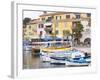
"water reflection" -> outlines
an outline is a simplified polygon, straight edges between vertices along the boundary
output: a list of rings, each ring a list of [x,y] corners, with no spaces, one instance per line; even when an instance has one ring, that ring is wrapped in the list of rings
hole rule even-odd
[[[48,62],[42,62],[39,56],[34,56],[31,54],[35,54],[31,52],[33,51],[24,51],[23,54],[24,54],[23,57],[23,69],[33,69],[46,68],[53,68],[57,67],[55,68],[60,67],[65,67],[65,65],[56,65],[58,64],[54,65],[56,64],[51,64]]]

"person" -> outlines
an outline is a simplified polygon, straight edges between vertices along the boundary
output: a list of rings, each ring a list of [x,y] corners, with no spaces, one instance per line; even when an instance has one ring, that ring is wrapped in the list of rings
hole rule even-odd
[[[85,54],[85,58],[86,56],[87,58],[88,54],[87,52],[83,53]]]
[[[50,45],[50,43],[48,43],[47,47],[51,46]]]

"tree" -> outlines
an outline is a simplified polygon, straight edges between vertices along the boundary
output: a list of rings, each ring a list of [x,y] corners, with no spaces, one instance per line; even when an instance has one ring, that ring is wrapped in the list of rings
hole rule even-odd
[[[77,22],[76,27],[72,29],[73,34],[71,35],[73,35],[76,40],[77,38],[77,44],[81,43],[80,42],[80,38],[82,37],[82,32],[84,31],[83,28],[84,28],[82,24],[79,22]]]
[[[66,38],[68,42],[66,43],[69,45],[70,45],[69,40],[69,36],[71,36],[71,34],[69,30],[63,30],[63,39]]]
[[[23,27],[26,27],[27,25],[31,20],[31,18],[27,18],[27,17],[23,19]]]
[[[64,30],[63,33],[63,40],[64,38],[64,37],[68,39],[68,38],[71,34],[69,30]]]

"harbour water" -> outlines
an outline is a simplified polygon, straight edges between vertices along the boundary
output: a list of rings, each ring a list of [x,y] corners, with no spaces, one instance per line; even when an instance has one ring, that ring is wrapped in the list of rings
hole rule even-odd
[[[63,67],[70,67],[66,65],[59,65],[59,64],[50,64],[50,62],[43,62],[38,54],[38,56],[35,56],[33,55],[34,53],[30,50],[30,51],[25,50],[23,51],[23,69],[40,69],[40,68],[60,68],[60,67],[63,68]],[[90,52],[90,48],[78,48],[78,49],[82,49],[83,50],[84,49],[84,50],[88,50]],[[73,67],[76,67],[76,66],[73,66]],[[77,66],[78,67],[78,66]],[[80,66],[79,67],[80,67]]]
[[[35,54],[30,51],[24,51],[23,62],[23,68],[26,69],[33,69],[46,68],[53,68],[62,67],[66,67],[66,65],[56,65],[58,64],[54,65],[56,64],[51,64],[48,62],[42,62],[39,56],[34,56],[31,54]]]

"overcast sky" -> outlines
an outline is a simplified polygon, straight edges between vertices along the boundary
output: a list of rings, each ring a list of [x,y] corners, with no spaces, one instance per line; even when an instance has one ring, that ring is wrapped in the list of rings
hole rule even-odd
[[[23,18],[28,17],[28,18],[35,19],[39,18],[39,16],[43,14],[43,11],[24,11]],[[53,13],[51,12],[46,12],[49,13]]]
[[[32,19],[36,19],[40,17],[38,16],[44,13],[41,11],[24,11],[24,13],[23,18],[27,17]]]

